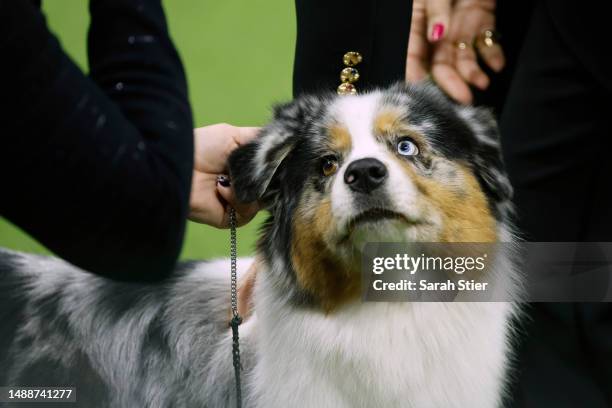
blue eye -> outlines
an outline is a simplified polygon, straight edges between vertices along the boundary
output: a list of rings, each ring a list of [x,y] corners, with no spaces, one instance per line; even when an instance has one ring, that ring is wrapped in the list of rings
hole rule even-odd
[[[404,140],[399,141],[397,145],[397,150],[400,155],[407,156],[414,156],[418,154],[419,150],[416,144],[411,140],[407,139],[402,139]]]

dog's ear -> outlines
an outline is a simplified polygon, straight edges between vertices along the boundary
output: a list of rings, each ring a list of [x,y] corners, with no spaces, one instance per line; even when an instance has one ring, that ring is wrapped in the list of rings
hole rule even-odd
[[[480,180],[488,196],[493,198],[494,201],[499,204],[509,201],[512,197],[513,191],[502,159],[500,135],[496,120],[493,114],[489,109],[477,107],[458,107],[458,113],[465,121],[473,133],[475,141],[472,163]]]
[[[262,199],[269,194],[268,189],[277,170],[283,161],[292,150],[296,142],[296,136],[284,132],[273,124],[264,128],[255,140],[237,149],[230,155],[229,166],[232,183],[238,199],[244,202],[251,202]]]
[[[299,103],[292,102],[275,108],[273,121],[261,131],[256,139],[237,149],[230,155],[229,162],[230,176],[238,199],[245,202],[252,202],[257,200],[265,202],[269,201],[275,190],[271,188],[275,176],[284,159],[289,155],[296,145],[300,137],[305,120]]]

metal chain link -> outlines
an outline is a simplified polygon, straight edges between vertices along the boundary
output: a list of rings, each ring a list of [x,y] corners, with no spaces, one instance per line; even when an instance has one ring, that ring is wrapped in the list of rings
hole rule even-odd
[[[232,331],[232,355],[235,378],[236,394],[236,408],[242,408],[241,382],[240,373],[242,369],[240,358],[239,337],[239,333],[238,326],[243,322],[238,312],[237,295],[237,250],[236,227],[236,214],[234,208],[229,208],[229,215],[230,237],[231,284],[231,301],[232,317],[230,324]]]
[[[236,218],[235,209],[231,208],[229,210],[230,243],[230,250],[231,272],[231,304],[233,318],[234,317],[238,316],[237,297],[237,249],[236,226]]]

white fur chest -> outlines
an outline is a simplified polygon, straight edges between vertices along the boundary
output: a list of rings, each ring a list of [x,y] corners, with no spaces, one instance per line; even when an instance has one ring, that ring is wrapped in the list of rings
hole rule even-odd
[[[257,337],[255,341],[256,364],[249,382],[256,407],[497,407],[503,392],[507,355],[507,335],[512,306],[508,303],[356,303],[326,316],[322,313],[282,306],[260,287],[257,299]]]

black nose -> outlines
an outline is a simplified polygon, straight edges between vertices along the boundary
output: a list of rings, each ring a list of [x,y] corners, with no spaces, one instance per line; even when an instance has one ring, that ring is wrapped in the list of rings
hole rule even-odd
[[[354,191],[367,194],[373,191],[383,183],[387,176],[387,170],[384,164],[378,160],[373,158],[364,158],[352,162],[348,167],[344,175],[344,182]]]

